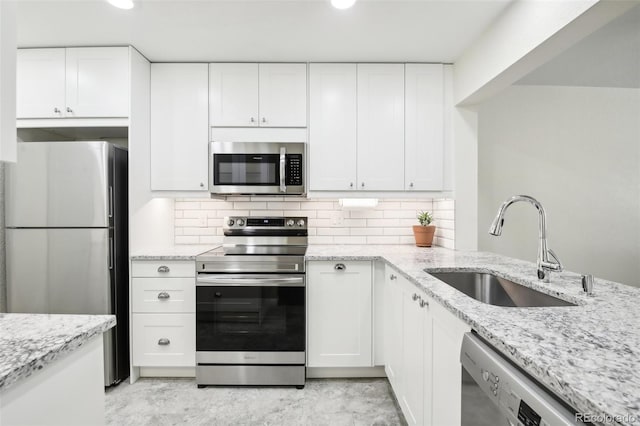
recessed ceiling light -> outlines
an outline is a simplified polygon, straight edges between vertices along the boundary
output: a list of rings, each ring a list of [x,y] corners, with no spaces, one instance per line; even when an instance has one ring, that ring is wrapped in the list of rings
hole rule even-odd
[[[133,0],[107,0],[110,4],[118,8],[125,9],[132,9],[134,6]]]
[[[331,3],[335,8],[340,9],[346,9],[351,7],[355,4],[356,0],[331,0]]]

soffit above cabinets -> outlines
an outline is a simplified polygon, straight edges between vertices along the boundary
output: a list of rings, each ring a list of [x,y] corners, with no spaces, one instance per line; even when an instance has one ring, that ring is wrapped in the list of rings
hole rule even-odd
[[[515,84],[521,85],[542,85],[565,86],[598,87],[640,88],[640,4],[588,36],[529,74]]]
[[[116,9],[104,1],[48,1],[18,2],[17,19],[18,47],[133,45],[152,62],[270,61],[427,62],[452,63],[487,28],[513,0],[359,0],[353,8],[346,10],[335,10],[328,0],[251,1],[247,0],[163,1],[136,0],[134,8],[127,11]]]

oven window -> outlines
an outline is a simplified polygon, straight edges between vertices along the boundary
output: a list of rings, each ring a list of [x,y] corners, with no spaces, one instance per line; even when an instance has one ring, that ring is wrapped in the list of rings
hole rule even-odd
[[[214,185],[231,185],[235,186],[254,185],[279,185],[280,175],[279,171],[280,157],[276,154],[214,154]]]
[[[196,350],[201,351],[305,351],[305,287],[196,287]]]

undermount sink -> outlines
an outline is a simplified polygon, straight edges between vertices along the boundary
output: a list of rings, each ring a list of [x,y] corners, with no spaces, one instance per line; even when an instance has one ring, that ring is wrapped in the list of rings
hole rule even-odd
[[[491,305],[509,307],[539,307],[562,306],[578,306],[575,304],[543,293],[489,273],[475,272],[429,272],[429,274],[478,301]]]

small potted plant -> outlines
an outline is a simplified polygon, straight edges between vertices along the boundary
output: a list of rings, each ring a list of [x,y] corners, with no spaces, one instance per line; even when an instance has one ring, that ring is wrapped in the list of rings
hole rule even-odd
[[[421,247],[431,247],[434,235],[436,229],[435,225],[431,225],[433,218],[431,213],[424,211],[420,211],[417,216],[420,225],[414,225],[413,230],[416,243],[416,246]]]

